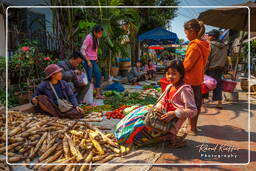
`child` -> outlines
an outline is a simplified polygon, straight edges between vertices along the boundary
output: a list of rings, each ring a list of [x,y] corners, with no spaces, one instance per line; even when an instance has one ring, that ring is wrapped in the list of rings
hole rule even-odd
[[[163,112],[161,111],[165,111],[168,113],[163,114],[159,114],[160,119],[166,122],[171,122],[174,118],[178,118],[177,122],[176,122],[174,127],[169,131],[172,135],[172,143],[176,144],[175,143],[176,134],[177,134],[183,123],[186,119],[187,118],[193,118],[197,113],[197,109],[194,98],[194,94],[192,89],[190,85],[185,84],[183,80],[184,78],[185,72],[184,67],[182,62],[178,60],[172,60],[166,70],[166,75],[170,80],[171,84],[167,87],[165,91],[168,91],[165,96],[161,99],[155,107],[155,110],[160,112],[161,113]]]
[[[135,84],[140,81],[144,81],[145,79],[144,72],[142,70],[142,63],[140,61],[136,61],[136,63],[134,67],[132,67],[131,71],[128,73],[127,78],[129,82],[130,83]]]
[[[165,78],[161,78],[160,80],[160,84],[161,86],[162,92],[164,92],[166,88],[170,83],[170,80],[168,72],[168,67],[166,67],[165,72]]]
[[[186,118],[190,118],[194,117],[197,113],[197,108],[194,100],[194,96],[193,91],[190,85],[185,84],[183,80],[184,78],[184,70],[183,63],[177,60],[173,60],[167,68],[166,76],[170,79],[171,84],[167,86],[166,95],[162,97],[160,101],[154,107],[156,111],[162,114],[158,116],[165,122],[170,122],[174,123],[174,125],[169,132],[171,133],[167,137],[171,138],[171,143],[177,147],[175,143],[176,139],[176,135],[184,122]],[[160,141],[166,139],[166,133],[162,133],[158,131],[153,128],[149,128],[145,126],[143,118],[150,108],[147,106],[143,106],[139,108],[132,111],[123,118],[117,125],[115,134],[118,142],[128,144],[132,143],[136,145],[145,143],[149,144],[153,142]],[[148,141],[144,141],[145,138]]]
[[[144,71],[148,77],[149,79],[154,80],[155,80],[156,71],[156,67],[153,63],[152,60],[148,60],[148,64],[145,65],[145,67]]]
[[[195,19],[192,19],[184,24],[184,29],[186,36],[190,42],[188,46],[183,64],[184,64],[185,72],[185,77],[184,79],[185,83],[191,85],[195,95],[195,100],[197,107],[198,112],[196,116],[194,118],[190,119],[189,118],[190,127],[188,133],[191,135],[196,135],[197,133],[197,125],[198,117],[200,110],[202,102],[201,86],[203,82],[204,73],[206,64],[208,59],[208,57],[210,54],[210,45],[208,41],[203,39],[204,34],[205,30],[204,24],[202,22]]]

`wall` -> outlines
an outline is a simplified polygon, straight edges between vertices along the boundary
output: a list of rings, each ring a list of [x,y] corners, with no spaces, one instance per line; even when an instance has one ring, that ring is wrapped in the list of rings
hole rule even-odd
[[[47,4],[43,1],[45,0],[22,0],[24,1],[18,0],[3,0],[3,2],[4,2],[11,5],[12,6],[37,6],[42,5],[40,6],[44,6]],[[30,10],[37,13],[43,14],[45,15],[46,23],[46,28],[48,32],[52,32],[52,13],[50,8],[31,8]],[[47,0],[45,1],[49,2],[49,0]],[[9,10],[11,10],[10,8]]]

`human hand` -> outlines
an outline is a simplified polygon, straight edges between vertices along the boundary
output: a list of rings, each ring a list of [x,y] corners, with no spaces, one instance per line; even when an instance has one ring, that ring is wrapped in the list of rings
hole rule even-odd
[[[84,111],[81,107],[77,106],[76,109],[78,112],[83,113],[84,113]]]
[[[92,68],[92,64],[91,61],[87,61],[89,67]]]
[[[157,108],[153,109],[157,116],[160,117],[163,115],[162,109],[159,107],[155,107]]]
[[[166,122],[169,122],[176,117],[175,112],[173,111],[171,111],[161,116],[160,119]]]

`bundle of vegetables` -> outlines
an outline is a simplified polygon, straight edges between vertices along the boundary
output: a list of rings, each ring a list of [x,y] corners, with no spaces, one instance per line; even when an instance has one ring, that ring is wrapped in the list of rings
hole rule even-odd
[[[104,92],[104,96],[109,97],[116,95],[121,97],[125,95],[125,92],[118,92],[113,90],[111,91],[106,91]]]
[[[122,119],[125,115],[124,114],[124,110],[129,107],[131,106],[125,105],[121,106],[120,108],[113,110],[115,111],[109,112],[106,113],[107,119],[111,119],[111,117],[114,119]]]
[[[108,161],[115,157],[119,156],[128,152],[130,149],[123,146],[119,146],[116,142],[114,135],[109,133],[108,134],[104,134],[96,127],[90,125],[85,122],[77,120],[77,121],[65,119],[61,119],[37,114],[27,114],[13,111],[9,111],[8,116],[8,161],[11,163],[24,162],[28,163],[38,157],[38,162],[43,163],[103,163]],[[87,170],[88,165],[77,166],[73,165],[36,165],[32,168],[35,170],[78,170],[80,171]],[[0,149],[0,153],[5,155],[5,132],[1,130]]]
[[[143,90],[150,89],[152,89],[156,87],[152,85],[144,85],[143,88]]]
[[[124,109],[123,113],[126,115],[130,113],[132,111],[140,107],[139,105],[136,105],[129,107],[125,109]]]
[[[84,109],[85,113],[98,112],[109,111],[113,110],[112,109],[111,105],[103,105],[95,106],[81,105],[80,107]]]
[[[123,97],[114,96],[106,98],[104,101],[104,104],[108,104],[112,106],[114,108],[112,109],[117,109],[123,105],[124,104],[132,106],[135,105],[145,105],[154,104],[156,102],[157,98],[157,97],[149,95],[145,96],[141,96],[141,93],[135,92],[133,92]]]
[[[93,112],[89,114],[84,117],[84,119],[81,119],[87,122],[99,122],[103,121],[103,113],[101,112]]]
[[[141,97],[152,96],[157,98],[160,97],[161,93],[162,92],[160,92],[155,89],[147,89],[143,91],[140,95]]]

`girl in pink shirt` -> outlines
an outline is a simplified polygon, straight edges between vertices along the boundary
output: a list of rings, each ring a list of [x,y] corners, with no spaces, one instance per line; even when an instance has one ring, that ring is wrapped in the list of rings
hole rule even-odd
[[[92,32],[86,36],[86,37],[81,48],[81,53],[83,54],[84,58],[83,66],[85,69],[87,73],[88,81],[92,82],[92,78],[93,74],[95,78],[94,86],[96,90],[96,99],[102,99],[104,98],[100,93],[101,80],[102,76],[98,63],[98,58],[97,56],[99,44],[99,38],[101,38],[102,37],[103,29],[100,25],[97,25],[92,28]]]
[[[150,61],[149,59],[148,64],[145,65],[144,72],[146,72],[146,73],[150,80],[151,79],[155,80],[156,71],[156,67],[153,63],[151,59]]]

